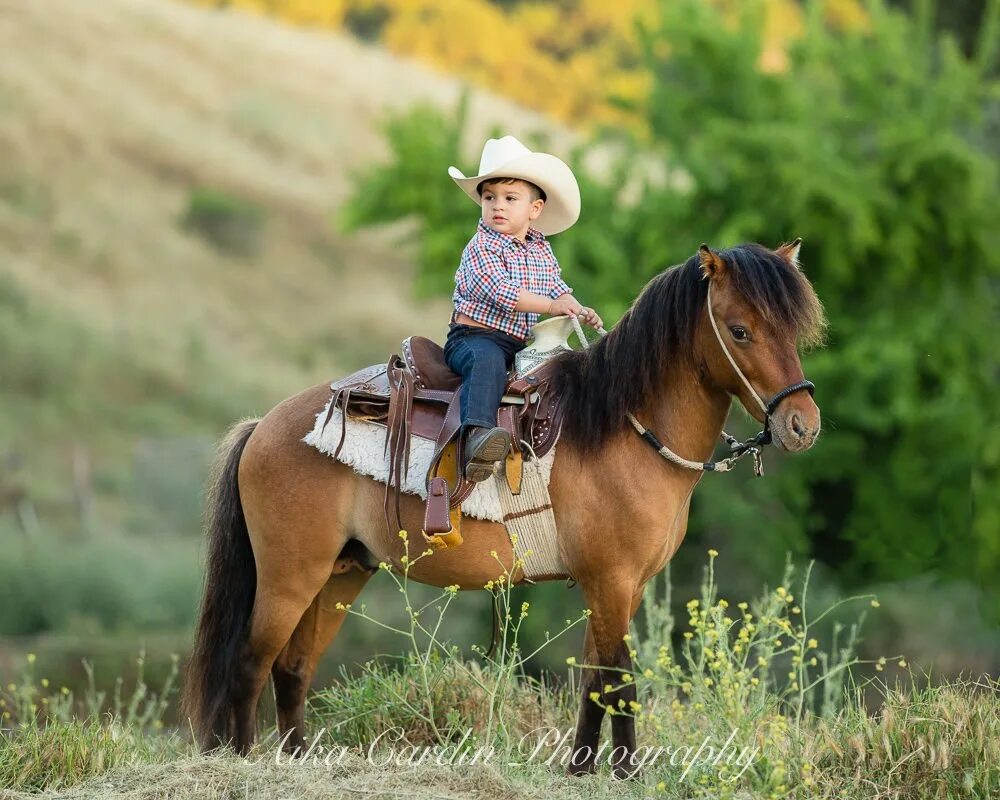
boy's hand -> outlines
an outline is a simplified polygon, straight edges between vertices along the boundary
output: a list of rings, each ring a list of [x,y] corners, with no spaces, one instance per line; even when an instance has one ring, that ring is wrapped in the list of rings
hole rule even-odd
[[[583,321],[587,324],[596,329],[603,328],[603,321],[593,308],[585,307],[584,306],[582,314]]]
[[[582,306],[570,293],[565,293],[551,302],[547,313],[553,316],[564,315],[571,315],[576,316],[589,325],[596,328],[603,327],[603,321],[592,308]]]

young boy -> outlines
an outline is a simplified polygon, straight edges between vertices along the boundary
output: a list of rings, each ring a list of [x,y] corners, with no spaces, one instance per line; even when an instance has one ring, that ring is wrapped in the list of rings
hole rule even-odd
[[[603,323],[593,309],[580,305],[560,275],[560,267],[545,236],[560,232],[575,224],[580,212],[580,192],[575,178],[566,163],[549,154],[532,152],[511,135],[485,142],[478,175],[466,178],[456,167],[449,167],[449,175],[483,210],[476,232],[464,250],[456,276],[453,311],[444,352],[447,365],[462,377],[460,400],[465,459],[464,472],[468,481],[485,481],[492,473],[495,462],[504,458],[511,444],[508,432],[496,425],[497,411],[515,353],[522,349],[539,314],[575,315],[597,328]]]

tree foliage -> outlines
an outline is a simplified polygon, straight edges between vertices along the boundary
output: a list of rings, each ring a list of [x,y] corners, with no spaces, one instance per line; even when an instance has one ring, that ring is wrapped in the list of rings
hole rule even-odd
[[[393,52],[440,68],[581,128],[602,124],[625,126],[641,131],[644,118],[642,109],[649,95],[649,74],[638,52],[639,22],[655,20],[659,0],[620,0],[616,4],[598,0],[331,0],[193,0],[199,4],[228,7],[272,15],[298,25],[346,29],[367,40],[375,40]],[[784,69],[788,43],[802,33],[802,14],[798,0],[762,0],[765,46],[760,53],[760,64],[767,69]],[[852,26],[865,24],[858,0],[824,0],[824,15],[834,24]],[[729,17],[737,13],[743,0],[704,0]]]
[[[656,17],[641,28],[643,62],[652,79],[645,115],[652,143],[616,142],[623,153],[600,179],[584,169],[585,147],[570,156],[581,183],[585,209],[578,225],[553,241],[566,276],[582,298],[613,321],[654,273],[689,256],[703,240],[722,247],[752,239],[769,245],[803,236],[802,260],[829,312],[830,345],[804,358],[807,375],[815,381],[826,432],[810,453],[789,460],[770,456],[773,475],[761,481],[703,480],[692,518],[692,535],[727,536],[752,561],[772,563],[787,548],[816,555],[854,581],[898,578],[934,567],[986,582],[1000,570],[1000,503],[996,494],[1000,437],[995,418],[998,396],[996,287],[1000,263],[996,208],[1000,207],[995,130],[1000,92],[982,52],[966,58],[950,37],[937,35],[925,19],[869,2],[865,28],[830,26],[823,2],[806,3],[801,37],[789,50],[786,70],[760,69],[765,43],[760,3],[746,3],[738,16],[697,0],[663,0]],[[421,273],[425,291],[448,291],[458,256],[475,223],[475,209],[444,174],[456,158],[463,111],[452,119],[424,110],[394,122],[388,133],[395,160],[361,179],[351,213],[354,226],[416,214],[423,221]],[[992,1],[986,24],[995,24],[1000,4]]]

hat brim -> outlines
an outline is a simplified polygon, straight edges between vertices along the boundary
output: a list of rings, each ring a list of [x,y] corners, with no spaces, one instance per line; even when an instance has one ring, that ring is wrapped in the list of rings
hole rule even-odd
[[[500,177],[516,178],[533,183],[541,188],[546,194],[546,200],[540,216],[532,222],[533,226],[545,235],[552,235],[568,229],[578,220],[581,206],[579,186],[570,168],[557,157],[544,153],[532,153],[512,160],[498,168],[482,175],[466,176],[454,166],[449,167],[448,174],[456,183],[477,205],[481,205],[481,198],[476,188],[484,181]]]

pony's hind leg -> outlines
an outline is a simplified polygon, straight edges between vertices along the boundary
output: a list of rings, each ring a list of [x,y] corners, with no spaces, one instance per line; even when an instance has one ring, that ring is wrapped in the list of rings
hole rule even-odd
[[[329,565],[324,574],[299,574],[297,581],[297,592],[280,594],[263,593],[259,582],[251,623],[250,633],[240,659],[232,699],[235,750],[242,755],[248,753],[256,737],[258,703],[273,664],[290,639],[305,614],[322,588],[329,574]]]
[[[305,751],[305,733],[304,712],[306,696],[318,662],[338,633],[347,615],[347,611],[337,608],[338,603],[347,605],[353,602],[370,578],[370,573],[351,567],[346,573],[332,576],[304,614],[288,643],[279,655],[272,669],[277,714],[279,739],[285,752],[294,754]]]

